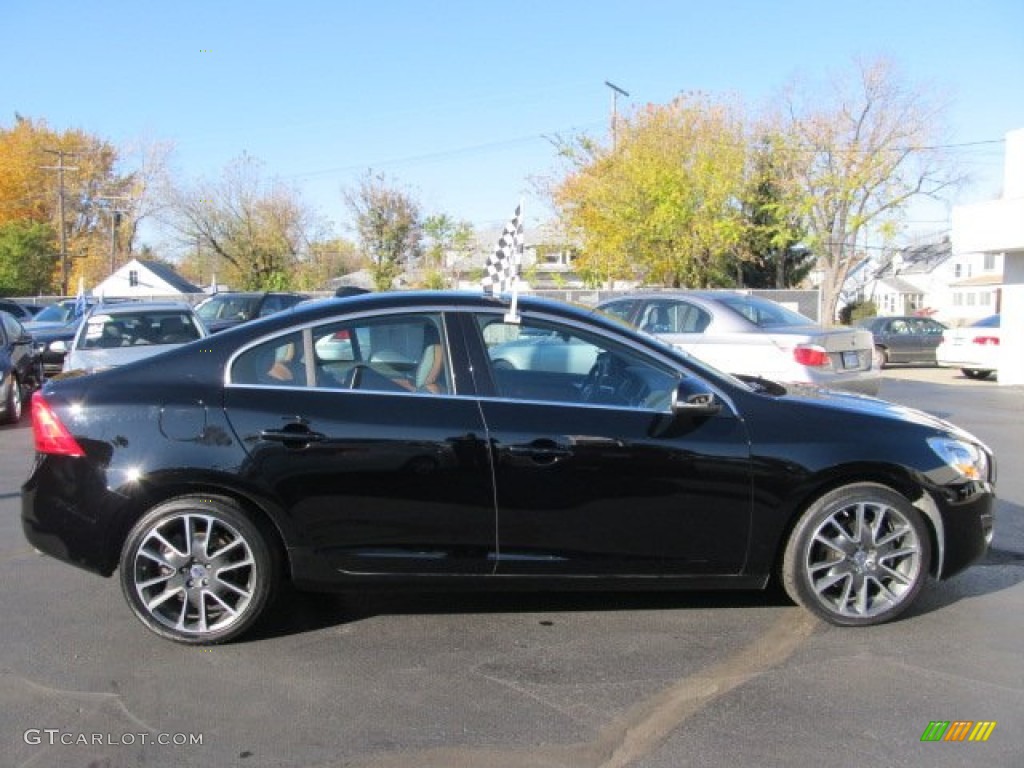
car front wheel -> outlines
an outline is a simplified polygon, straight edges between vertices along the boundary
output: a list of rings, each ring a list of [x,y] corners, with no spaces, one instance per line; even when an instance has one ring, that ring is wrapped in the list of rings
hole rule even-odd
[[[871,483],[860,483],[839,488],[819,498],[800,517],[789,538],[783,555],[782,578],[786,591],[794,601],[830,623],[845,626],[874,625],[893,619],[909,607],[926,581],[931,559],[931,544],[927,529],[920,514],[905,497],[884,486]]]
[[[274,550],[262,530],[231,499],[205,496],[184,496],[161,503],[149,511],[132,528],[123,547],[120,564],[122,590],[132,610],[149,629],[166,638],[188,644],[207,644],[233,640],[252,626],[267,607],[276,588],[280,570]]]

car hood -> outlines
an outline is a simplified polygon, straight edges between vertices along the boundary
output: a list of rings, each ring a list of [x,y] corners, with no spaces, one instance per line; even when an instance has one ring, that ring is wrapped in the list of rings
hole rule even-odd
[[[800,407],[820,407],[872,416],[880,419],[914,423],[920,426],[951,434],[975,443],[982,444],[980,440],[968,432],[938,416],[913,408],[890,402],[876,397],[809,386],[786,384],[786,394],[779,396],[778,400],[791,403]]]

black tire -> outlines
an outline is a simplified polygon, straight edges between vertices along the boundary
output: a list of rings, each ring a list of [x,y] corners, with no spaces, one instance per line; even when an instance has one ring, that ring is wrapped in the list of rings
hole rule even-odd
[[[5,409],[0,421],[5,424],[17,424],[21,419],[23,411],[23,397],[24,395],[21,383],[16,374],[12,371],[10,375],[5,402]]]
[[[963,374],[968,378],[978,380],[988,379],[992,372],[991,370],[970,369],[961,369]]]
[[[136,616],[155,634],[181,643],[197,645],[227,642],[248,631],[268,607],[277,591],[281,569],[276,548],[270,536],[230,498],[195,495],[175,498],[155,506],[132,527],[123,546],[120,562],[120,576],[123,593]]]
[[[885,347],[879,346],[875,346],[875,360],[879,369],[885,369],[890,363],[889,351]]]
[[[887,487],[872,483],[860,483],[839,488],[824,495],[810,505],[798,520],[786,544],[782,564],[782,579],[785,590],[794,601],[829,623],[841,626],[862,626],[878,624],[894,619],[910,606],[927,579],[931,561],[931,538],[921,515],[906,498]]]

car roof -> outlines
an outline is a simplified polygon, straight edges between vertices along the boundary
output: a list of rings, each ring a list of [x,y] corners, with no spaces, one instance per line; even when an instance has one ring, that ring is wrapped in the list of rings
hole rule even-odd
[[[191,306],[184,302],[135,302],[128,301],[115,303],[95,305],[92,310],[92,315],[107,314],[111,315],[122,314],[133,314],[141,312],[182,311],[192,312]]]

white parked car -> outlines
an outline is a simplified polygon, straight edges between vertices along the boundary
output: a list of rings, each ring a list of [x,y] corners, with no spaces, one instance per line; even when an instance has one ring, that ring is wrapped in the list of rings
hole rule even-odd
[[[880,366],[875,362],[873,334],[865,328],[820,326],[809,318],[768,299],[734,291],[668,291],[613,299],[598,304],[598,309],[658,337],[721,371],[733,374],[759,377],[783,383],[796,383],[873,395],[879,392],[881,377]]]
[[[998,359],[1000,343],[1000,314],[995,314],[978,321],[969,326],[948,329],[943,332],[942,339],[936,350],[936,362],[941,367],[960,368],[965,376],[974,379],[985,379],[998,371]]]
[[[169,349],[207,336],[208,332],[191,307],[185,303],[163,302],[126,302],[100,305],[94,308],[79,328],[65,357],[63,370],[90,373],[122,365],[156,355]]]

